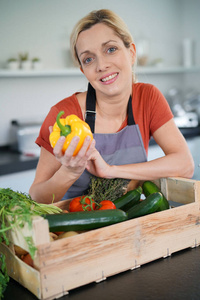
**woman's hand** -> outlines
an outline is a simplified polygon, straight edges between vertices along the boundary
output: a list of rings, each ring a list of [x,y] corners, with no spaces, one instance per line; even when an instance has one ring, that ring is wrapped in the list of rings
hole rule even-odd
[[[56,158],[61,164],[63,166],[76,177],[78,178],[82,174],[86,167],[88,159],[94,150],[95,148],[95,140],[90,141],[92,139],[88,136],[86,137],[82,147],[76,156],[72,156],[78,144],[80,138],[77,136],[74,137],[71,142],[64,155],[62,151],[63,145],[65,141],[65,137],[61,136],[55,146],[53,152]]]
[[[58,141],[54,148],[53,152],[57,160],[71,172],[78,178],[83,172],[86,169],[92,174],[99,177],[106,178],[113,178],[109,174],[110,169],[111,171],[111,166],[106,163],[100,154],[95,147],[95,141],[93,138],[92,143],[89,136],[86,138],[82,147],[76,156],[73,156],[74,151],[79,141],[79,137],[75,136],[72,140],[69,146],[63,155],[62,148],[65,141],[65,137],[61,136]],[[50,134],[52,131],[52,125],[49,128]]]
[[[107,178],[112,178],[111,173],[111,166],[105,162],[101,155],[100,154],[95,148],[92,153],[88,160],[86,168],[90,173],[98,177]]]

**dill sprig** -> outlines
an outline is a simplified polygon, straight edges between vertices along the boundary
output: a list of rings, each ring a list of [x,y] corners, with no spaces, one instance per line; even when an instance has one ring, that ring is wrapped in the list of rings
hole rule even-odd
[[[22,228],[27,224],[30,229],[32,228],[32,220],[33,216],[40,216],[44,214],[49,214],[60,213],[63,211],[52,204],[44,204],[38,203],[31,199],[31,195],[23,193],[14,191],[9,188],[0,188],[0,244],[3,240],[8,246],[10,244],[7,234],[9,230],[15,229],[19,232],[22,232]],[[5,260],[5,256],[0,252],[0,300],[3,296],[3,292],[5,291],[9,278],[7,272]],[[37,249],[34,244],[32,236],[23,236],[28,247],[31,257],[34,258],[35,253]]]
[[[93,176],[91,177],[91,181],[88,191],[87,189],[87,194],[92,195],[93,198],[95,202],[99,203],[103,200],[108,200],[113,201],[118,198],[120,197],[126,192],[128,184],[131,180],[119,178],[115,178],[109,179]]]
[[[30,230],[32,227],[32,216],[40,216],[44,214],[49,214],[60,213],[63,211],[57,207],[52,204],[44,204],[38,203],[31,199],[31,195],[23,193],[14,191],[9,188],[3,189],[2,187],[0,190],[0,243],[4,240],[7,245],[9,245],[9,241],[7,236],[7,232],[12,229],[17,229],[19,232],[27,223]],[[30,250],[30,254],[33,259],[36,249],[33,243],[32,237],[24,237]]]
[[[7,286],[7,284],[9,281],[9,275],[8,277],[7,271],[5,259],[5,255],[1,253],[0,254],[0,299],[4,298],[3,297],[3,294]]]

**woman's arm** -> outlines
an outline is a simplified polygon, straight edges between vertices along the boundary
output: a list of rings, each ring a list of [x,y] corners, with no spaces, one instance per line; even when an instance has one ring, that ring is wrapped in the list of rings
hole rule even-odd
[[[134,164],[115,166],[109,166],[100,156],[98,152],[94,152],[89,163],[87,168],[89,172],[90,172],[97,176],[109,178],[116,178],[114,177],[123,178],[141,180],[151,180],[159,178],[168,177],[181,177],[190,178],[193,176],[194,168],[194,164],[193,159],[189,150],[186,142],[184,138],[175,124],[173,119],[172,119],[156,130],[153,136],[158,145],[160,146],[165,154],[165,156],[148,162]]]
[[[61,137],[58,141],[54,149],[54,155],[53,155],[41,146],[41,152],[38,164],[34,181],[30,188],[29,192],[31,196],[35,201],[43,203],[51,203],[54,197],[54,202],[61,200],[64,195],[74,182],[78,179],[85,169],[87,161],[93,150],[94,150],[95,144],[94,140],[90,143],[90,139],[86,138],[84,143],[78,154],[76,156],[72,156],[75,149],[78,143],[79,139],[78,137],[73,138],[69,146],[64,155],[63,155],[62,151],[62,147],[66,138]]]

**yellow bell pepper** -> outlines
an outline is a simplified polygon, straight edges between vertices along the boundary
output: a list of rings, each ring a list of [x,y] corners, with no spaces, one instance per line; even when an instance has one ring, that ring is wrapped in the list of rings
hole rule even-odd
[[[65,142],[62,149],[63,153],[65,152],[69,145],[72,139],[76,136],[80,137],[79,143],[78,144],[73,154],[73,156],[77,155],[77,154],[81,148],[86,137],[86,136],[90,136],[92,142],[93,136],[91,130],[89,126],[86,122],[83,121],[75,115],[70,115],[65,118],[60,119],[60,118],[64,113],[64,111],[62,111],[58,113],[55,124],[54,123],[53,130],[49,137],[50,143],[53,149],[61,135],[66,137]]]

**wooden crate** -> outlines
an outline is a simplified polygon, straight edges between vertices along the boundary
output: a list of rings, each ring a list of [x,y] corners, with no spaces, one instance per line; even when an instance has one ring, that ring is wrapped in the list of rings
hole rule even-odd
[[[52,299],[60,297],[66,294],[72,289],[79,287],[92,282],[99,282],[106,279],[106,277],[114,275],[124,271],[135,269],[144,264],[163,257],[166,257],[177,251],[190,247],[195,247],[200,245],[200,181],[190,180],[179,178],[168,178],[155,181],[167,198],[169,200],[176,201],[185,205],[174,208],[102,228],[82,233],[78,235],[50,242],[47,221],[40,217],[34,219],[33,226],[32,235],[38,250],[34,261],[36,269],[31,268],[14,255],[12,247],[8,248],[3,244],[0,245],[0,251],[6,255],[6,259],[9,275],[28,289],[40,299]],[[10,236],[11,242],[27,249],[22,238],[19,233],[12,232]],[[59,203],[62,208],[67,208],[69,201],[66,200]]]

